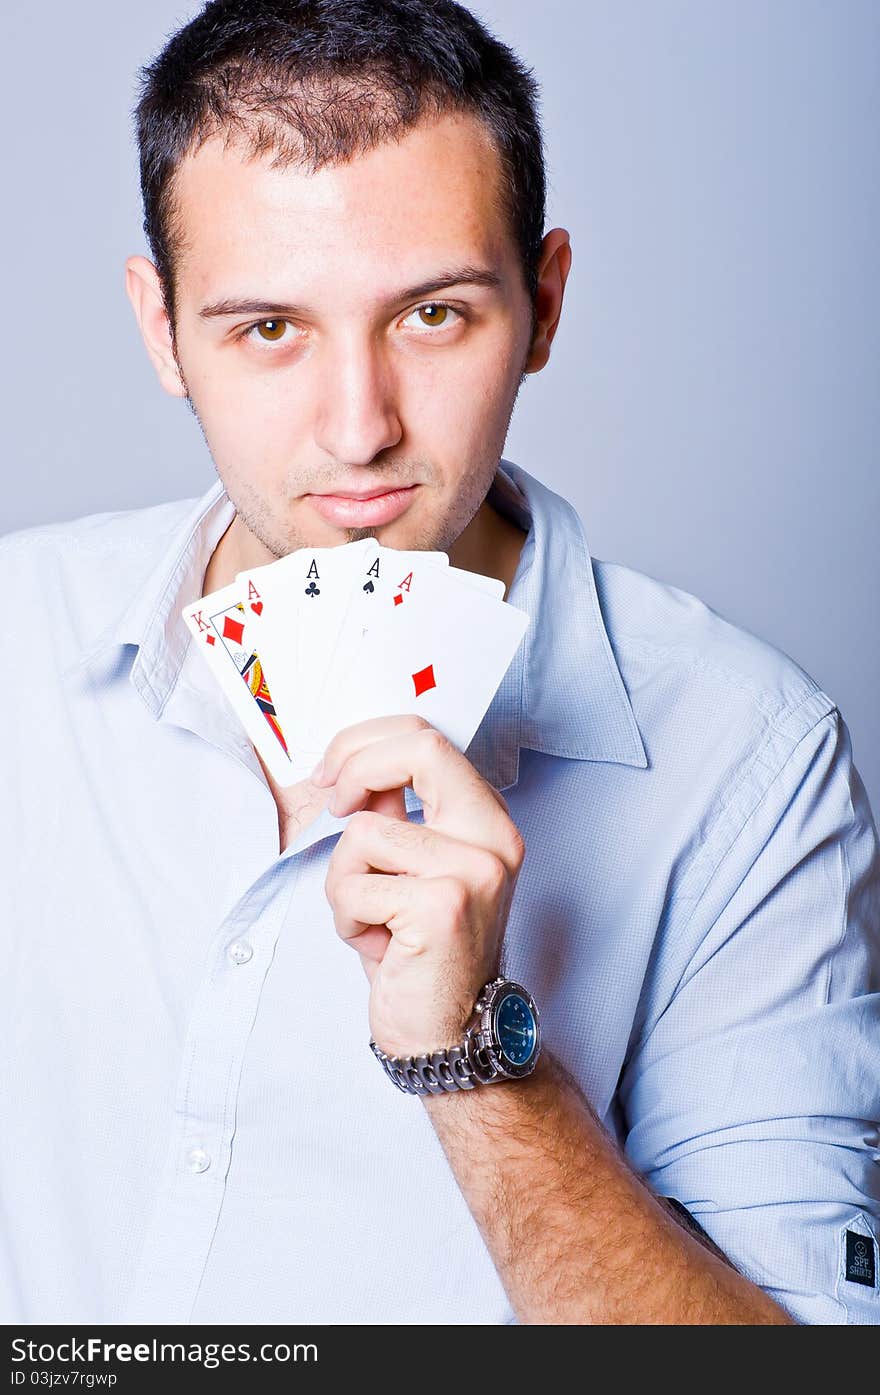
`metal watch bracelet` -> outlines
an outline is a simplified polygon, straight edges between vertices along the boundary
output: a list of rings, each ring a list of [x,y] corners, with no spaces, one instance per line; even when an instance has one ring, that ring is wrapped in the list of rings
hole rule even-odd
[[[477,1085],[506,1079],[486,1058],[484,1053],[467,1051],[466,1044],[411,1057],[390,1057],[371,1039],[370,1048],[393,1083],[403,1092],[423,1096],[429,1094],[440,1095],[446,1092],[474,1089]]]

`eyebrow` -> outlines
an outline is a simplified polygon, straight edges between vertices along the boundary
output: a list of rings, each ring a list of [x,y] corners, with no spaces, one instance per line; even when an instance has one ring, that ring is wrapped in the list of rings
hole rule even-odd
[[[425,298],[436,292],[460,285],[481,286],[492,289],[500,289],[503,285],[503,279],[491,269],[465,265],[403,290],[390,298],[390,302],[395,304]],[[294,318],[309,313],[305,307],[280,302],[251,299],[226,298],[209,303],[201,307],[198,313],[204,319],[235,315],[276,315]]]

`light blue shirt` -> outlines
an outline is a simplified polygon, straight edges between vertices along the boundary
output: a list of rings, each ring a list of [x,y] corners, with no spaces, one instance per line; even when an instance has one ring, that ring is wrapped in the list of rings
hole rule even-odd
[[[511,1323],[514,1313],[420,1101],[395,1091],[368,1049],[367,982],[356,954],[338,938],[323,888],[329,857],[346,822],[325,812],[279,856],[277,810],[251,746],[194,648],[179,612],[201,593],[206,564],[234,509],[218,482],[202,498],[31,529],[0,540],[8,673],[2,692],[2,1121],[0,1137],[0,1320],[9,1323]],[[878,1225],[880,881],[876,830],[836,704],[793,661],[683,592],[623,566],[591,559],[576,510],[523,469],[504,460],[489,497],[528,531],[509,599],[533,620],[467,755],[504,797],[527,846],[506,935],[506,970],[535,993],[549,1048],[565,1063],[628,1157],[656,1192],[681,1202],[745,1275],[804,1323],[877,1323],[880,1292],[847,1276],[847,1231],[875,1247]],[[409,816],[421,821],[420,801],[407,789]]]

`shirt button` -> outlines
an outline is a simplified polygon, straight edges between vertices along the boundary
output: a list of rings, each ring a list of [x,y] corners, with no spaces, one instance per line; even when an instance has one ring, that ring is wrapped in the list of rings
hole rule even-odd
[[[208,1169],[211,1163],[211,1157],[203,1148],[195,1148],[190,1151],[187,1157],[187,1162],[191,1171],[195,1173],[201,1173]]]
[[[228,958],[236,965],[242,965],[248,962],[252,958],[253,952],[252,946],[246,941],[236,941],[228,946],[227,951]]]

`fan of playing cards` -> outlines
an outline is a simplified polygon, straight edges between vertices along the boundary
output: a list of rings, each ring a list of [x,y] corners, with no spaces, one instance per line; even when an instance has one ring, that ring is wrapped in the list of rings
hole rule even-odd
[[[266,566],[239,573],[235,583],[188,605],[182,614],[198,646],[274,780],[283,787],[303,779],[311,771],[338,730],[368,718],[399,713],[419,713],[464,752],[470,743],[529,625],[529,614],[504,602],[504,581],[452,567],[445,552],[405,551],[381,546],[374,537],[335,547],[297,550]]]

